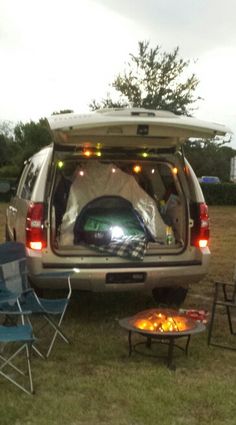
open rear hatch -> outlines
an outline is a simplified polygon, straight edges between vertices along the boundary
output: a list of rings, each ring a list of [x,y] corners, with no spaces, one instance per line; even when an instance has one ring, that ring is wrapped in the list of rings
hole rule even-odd
[[[56,144],[77,146],[84,147],[93,146],[99,143],[101,148],[109,146],[116,147],[123,145],[133,147],[148,148],[164,148],[180,146],[189,138],[212,138],[218,135],[222,136],[231,131],[228,128],[220,124],[210,123],[193,118],[176,115],[170,112],[162,111],[156,111],[131,108],[133,109],[103,110],[89,114],[79,115],[75,113],[54,115],[48,118],[49,125],[53,135],[53,139]]]
[[[192,118],[178,116],[168,112],[133,109],[99,112],[87,115],[65,114],[52,116],[48,119],[55,144],[54,155],[55,173],[52,206],[54,248],[65,254],[74,250],[81,255],[96,253],[96,255],[108,255],[143,260],[145,255],[154,255],[160,251],[177,253],[184,249],[188,241],[189,206],[186,194],[183,160],[176,152],[188,137],[212,138],[216,135],[223,135],[229,130],[224,126],[206,123]]]

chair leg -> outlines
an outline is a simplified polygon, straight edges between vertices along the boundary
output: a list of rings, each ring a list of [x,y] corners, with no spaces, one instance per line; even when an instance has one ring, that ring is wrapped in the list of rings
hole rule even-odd
[[[231,350],[236,350],[236,348],[231,346],[224,345],[220,343],[216,343],[211,341],[212,339],[212,335],[217,304],[221,306],[226,308],[227,317],[230,331],[231,334],[234,335],[236,334],[233,329],[232,321],[231,317],[230,306],[226,305],[223,304],[225,303],[220,303],[218,300],[219,284],[216,284],[216,286],[214,298],[212,308],[211,318],[210,321],[208,335],[208,345],[211,345],[216,347],[223,348]],[[224,286],[223,284],[223,288],[224,300],[226,302],[228,302],[227,294]]]
[[[32,346],[32,351],[33,349],[35,353],[41,358],[45,360],[46,360],[46,356],[41,353],[41,352],[35,345],[34,343]]]
[[[0,369],[4,368],[7,364],[12,367],[16,371],[22,375],[25,375],[25,373],[14,365],[10,360],[5,358],[4,356],[0,355],[0,360],[4,361],[3,362],[3,363],[0,367]]]
[[[37,348],[35,344],[32,344],[32,350],[41,358],[45,360],[46,358],[46,356]],[[33,328],[31,321],[29,316],[27,315],[26,317],[27,321],[32,328]]]
[[[228,306],[226,306],[227,315],[230,331],[230,332],[233,336],[235,333],[233,330],[233,327],[231,318],[230,307]]]
[[[4,377],[24,392],[30,395],[32,395],[34,391],[33,384],[31,369],[30,356],[30,345],[32,344],[26,343],[23,345],[11,355],[8,359],[4,359],[4,363],[1,365],[0,370],[0,375]],[[15,370],[19,372],[20,374],[25,375],[24,373],[17,368],[12,364],[12,359],[16,357],[23,349],[26,349],[27,363],[28,372],[29,380],[29,385],[30,389],[28,390],[27,388],[20,384],[8,375],[8,374],[4,373],[2,369],[7,366],[11,366]]]
[[[211,343],[212,333],[214,322],[215,315],[216,309],[216,303],[218,296],[218,285],[216,285],[214,298],[212,306],[211,318],[210,321],[208,335],[208,345],[212,344]]]
[[[233,327],[231,317],[230,307],[228,306],[226,306],[226,310],[228,319],[229,326],[231,334],[234,335],[235,333],[233,329]],[[224,299],[226,301],[232,301],[228,298],[226,289],[226,285],[223,285],[223,289]]]
[[[65,342],[69,344],[70,342],[66,335],[63,332],[60,327],[66,311],[66,307],[60,317],[59,322],[57,323],[53,320],[49,314],[43,314],[44,319],[52,326],[54,330],[54,334],[51,341],[48,349],[45,356],[38,348],[34,343],[32,346],[32,348],[36,354],[42,358],[44,360],[48,358],[50,354],[54,344],[57,336],[59,335]],[[27,317],[27,322],[33,327],[29,316],[25,316]]]
[[[32,378],[31,365],[31,356],[32,348],[32,344],[26,344],[26,352],[27,358],[28,372],[30,387],[30,393],[33,394],[34,392],[33,382]]]
[[[56,339],[57,335],[61,336],[61,337],[65,342],[69,344],[70,342],[69,340],[61,330],[60,327],[66,311],[66,308],[65,308],[62,314],[58,323],[57,324],[47,315],[45,315],[46,320],[50,323],[53,328],[54,328],[55,332],[52,339],[47,352],[46,357],[47,358],[48,358],[50,354]]]

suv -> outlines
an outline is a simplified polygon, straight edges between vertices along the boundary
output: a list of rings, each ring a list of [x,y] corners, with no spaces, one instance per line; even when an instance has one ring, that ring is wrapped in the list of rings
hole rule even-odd
[[[198,180],[183,154],[183,144],[189,138],[207,138],[225,134],[228,130],[223,126],[176,115],[169,112],[134,108],[130,109],[104,110],[84,115],[64,114],[51,116],[48,120],[53,143],[39,152],[27,161],[20,177],[16,193],[12,198],[6,213],[6,239],[25,242],[27,250],[30,279],[37,288],[63,288],[66,284],[65,278],[54,278],[53,272],[66,271],[73,273],[72,282],[74,289],[90,291],[129,291],[141,289],[152,292],[156,301],[177,304],[184,300],[189,283],[199,282],[207,272],[210,256],[208,245],[209,235],[208,210]],[[44,278],[44,273],[49,273],[51,277]]]

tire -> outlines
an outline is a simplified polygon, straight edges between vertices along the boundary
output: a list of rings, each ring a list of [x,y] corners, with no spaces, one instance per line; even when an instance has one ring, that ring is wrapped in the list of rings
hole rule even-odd
[[[180,307],[181,305],[184,301],[186,297],[188,292],[188,288],[184,287],[161,287],[159,288],[154,288],[152,292],[153,297],[157,304],[160,306]]]

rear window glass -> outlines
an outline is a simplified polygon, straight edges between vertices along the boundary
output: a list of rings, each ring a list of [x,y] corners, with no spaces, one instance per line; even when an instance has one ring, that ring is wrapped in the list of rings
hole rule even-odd
[[[20,196],[21,198],[29,200],[30,199],[38,176],[42,166],[45,156],[43,155],[38,155],[33,158],[32,159],[30,163],[21,189]]]

